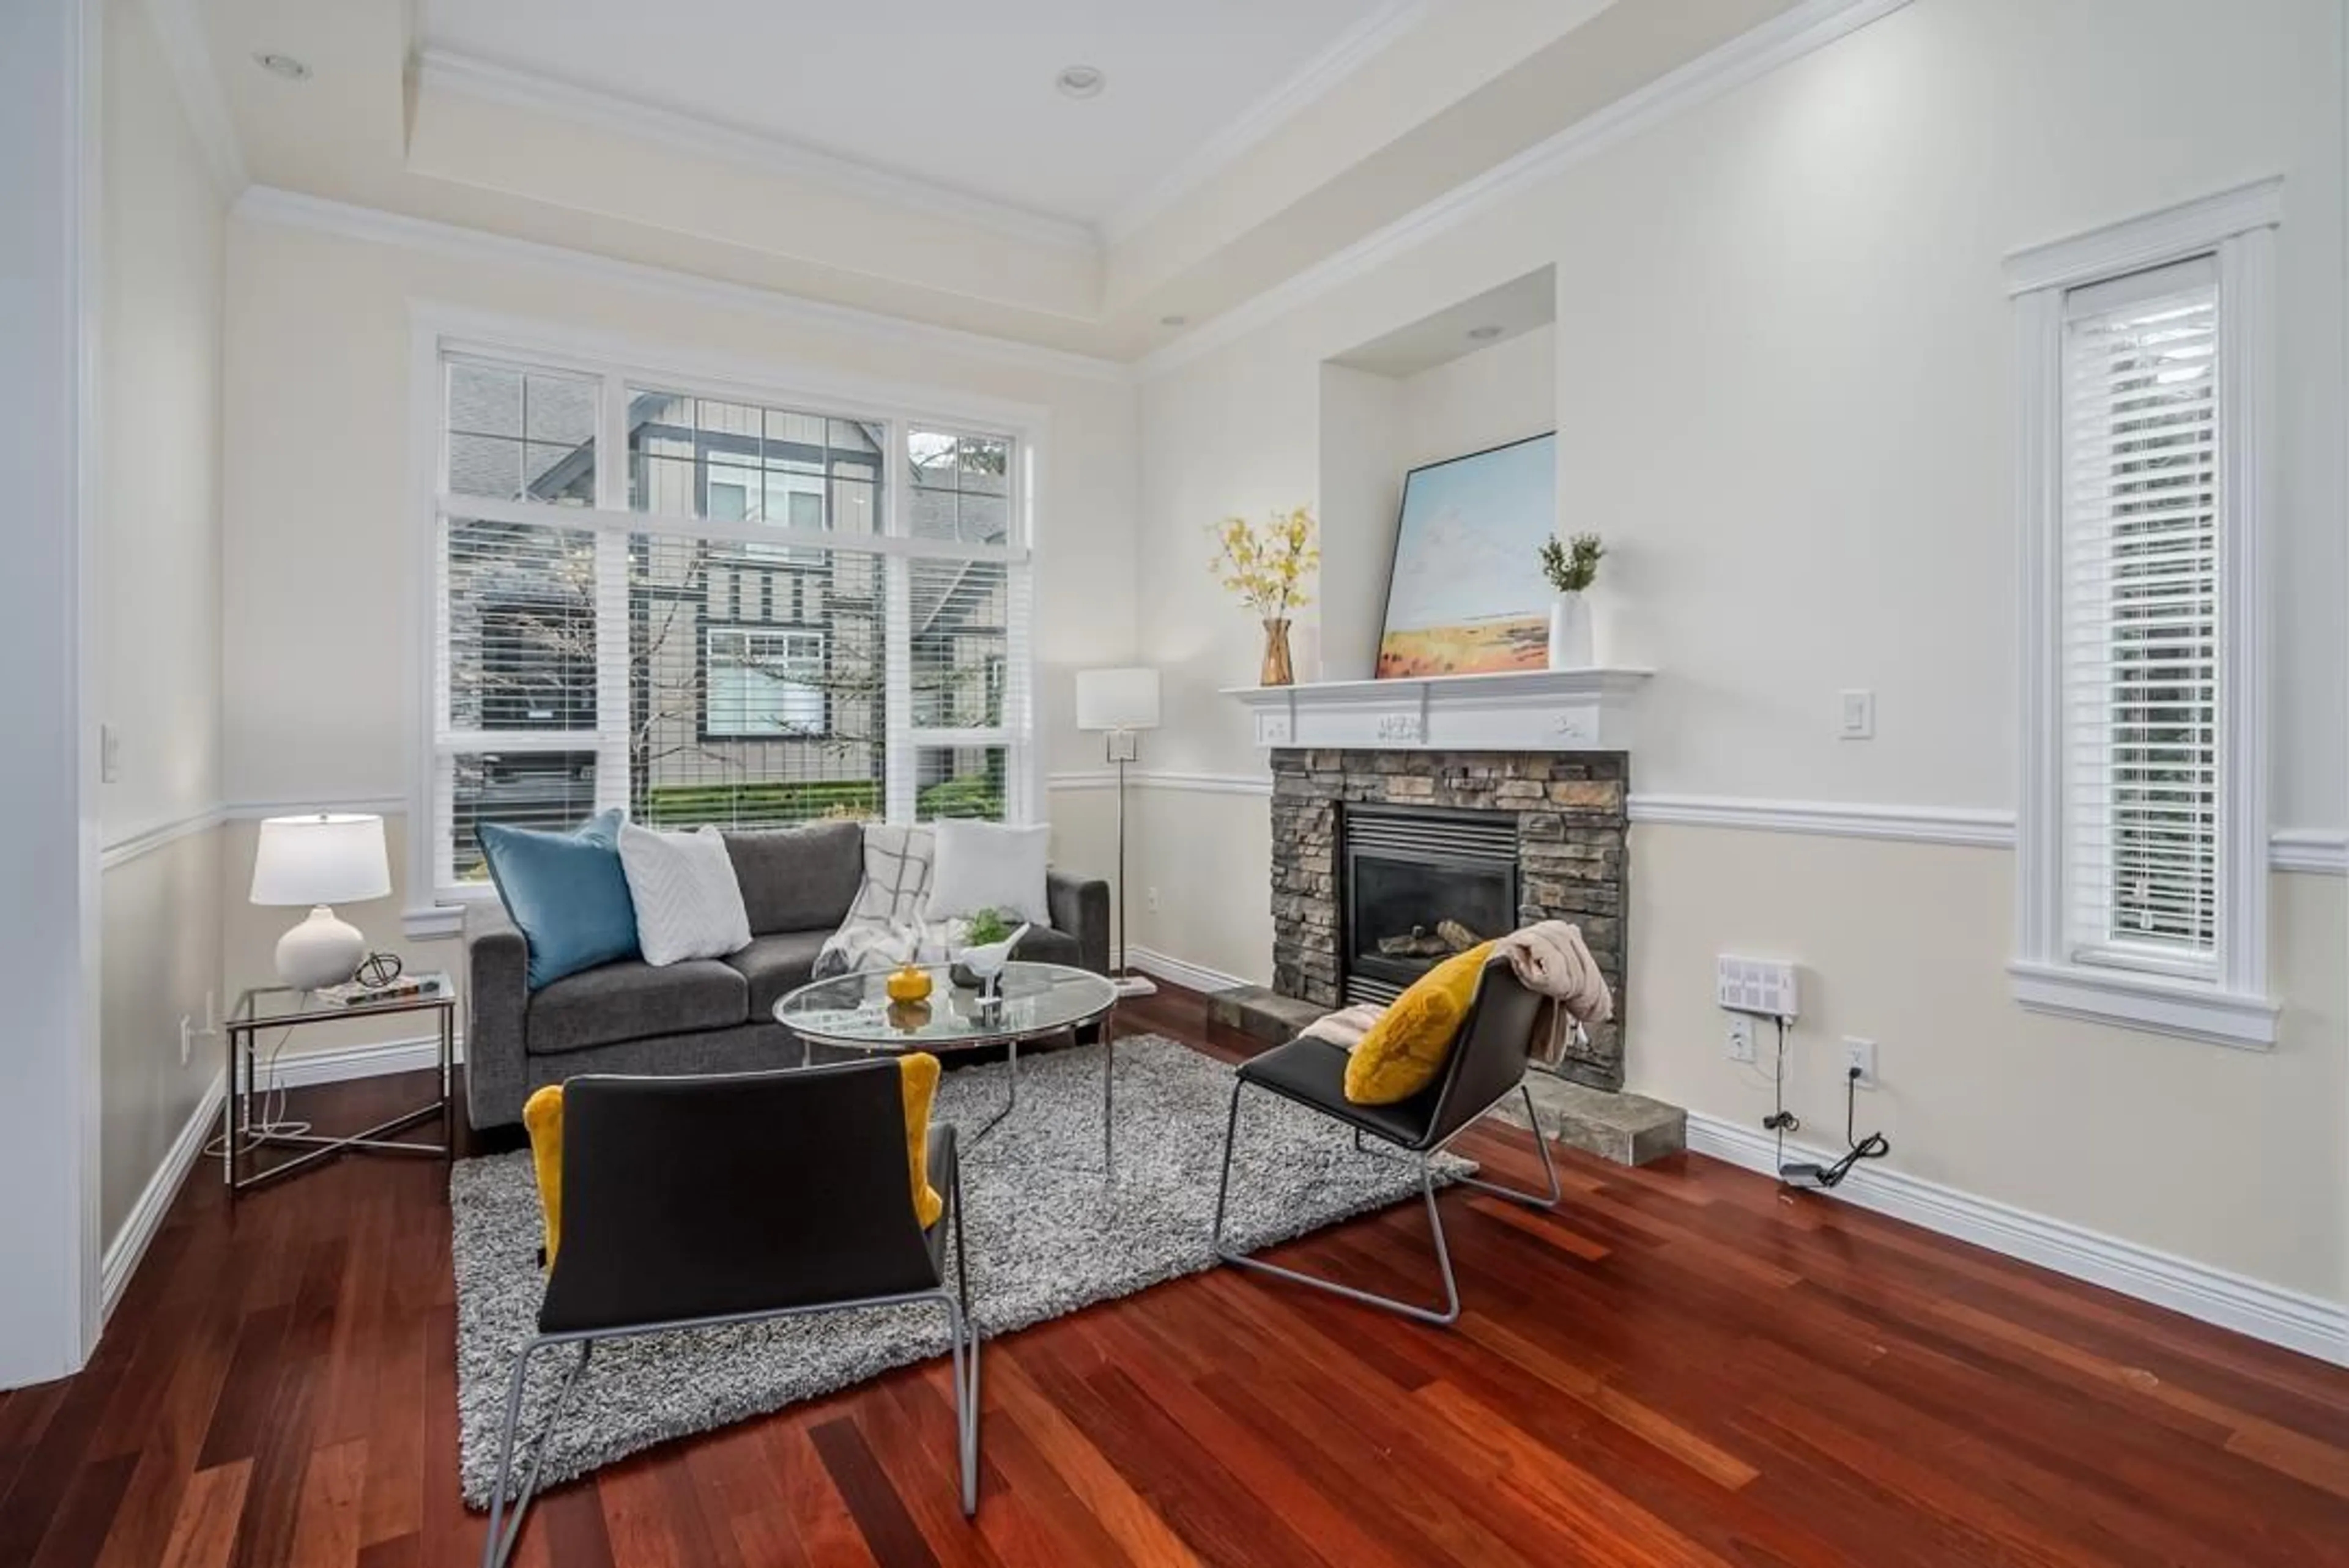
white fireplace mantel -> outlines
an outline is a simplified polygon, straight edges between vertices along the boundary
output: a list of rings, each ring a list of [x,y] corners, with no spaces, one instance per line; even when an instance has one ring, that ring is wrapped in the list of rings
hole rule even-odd
[[[1634,698],[1653,673],[1644,669],[1606,667],[1313,683],[1283,686],[1229,688],[1224,693],[1250,709],[1257,747],[1375,749],[1552,750],[1631,750]]]

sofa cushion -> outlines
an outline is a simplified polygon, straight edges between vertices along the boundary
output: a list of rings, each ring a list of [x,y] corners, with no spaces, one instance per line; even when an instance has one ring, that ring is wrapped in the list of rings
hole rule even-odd
[[[753,934],[761,934],[820,930],[827,934],[841,924],[856,895],[863,874],[863,828],[854,821],[815,823],[794,829],[755,832],[730,831],[724,835]]]
[[[754,938],[750,945],[723,961],[742,974],[749,985],[749,1017],[756,1022],[769,1021],[776,1003],[791,991],[810,982],[816,958],[831,932],[823,930],[767,934]]]
[[[481,823],[477,836],[494,886],[512,920],[528,943],[527,984],[533,992],[568,975],[638,953],[636,916],[617,847],[623,814],[616,808],[595,815],[572,832],[550,832],[499,823]]]
[[[664,1035],[727,1028],[744,1023],[749,1016],[749,985],[743,975],[721,960],[694,959],[658,968],[632,959],[570,975],[536,991],[530,1001],[525,1029],[525,1048],[532,1055],[550,1055]]]
[[[1017,961],[1048,963],[1081,968],[1081,944],[1076,936],[1047,925],[1031,923],[1011,955]]]

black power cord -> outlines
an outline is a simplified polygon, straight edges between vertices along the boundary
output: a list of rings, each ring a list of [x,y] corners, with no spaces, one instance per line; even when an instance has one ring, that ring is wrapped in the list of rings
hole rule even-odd
[[[1806,1184],[1823,1190],[1836,1188],[1861,1161],[1885,1158],[1891,1150],[1888,1140],[1879,1132],[1872,1132],[1864,1139],[1856,1138],[1856,1092],[1861,1071],[1857,1067],[1847,1070],[1847,1153],[1828,1165],[1814,1161],[1785,1162],[1784,1156],[1785,1134],[1800,1129],[1799,1119],[1784,1106],[1784,1085],[1787,1020],[1782,1016],[1775,1020],[1778,1031],[1775,1108],[1763,1126],[1777,1135],[1777,1168],[1783,1182]]]

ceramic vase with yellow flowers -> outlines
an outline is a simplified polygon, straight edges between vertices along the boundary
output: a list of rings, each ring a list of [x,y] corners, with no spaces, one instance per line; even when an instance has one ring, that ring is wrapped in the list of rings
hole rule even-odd
[[[1259,684],[1266,686],[1293,685],[1295,675],[1289,644],[1290,613],[1310,603],[1306,585],[1319,562],[1315,521],[1309,508],[1299,507],[1285,513],[1275,513],[1260,525],[1237,516],[1226,517],[1215,530],[1219,553],[1211,565],[1223,587],[1237,595],[1263,624],[1265,643]]]

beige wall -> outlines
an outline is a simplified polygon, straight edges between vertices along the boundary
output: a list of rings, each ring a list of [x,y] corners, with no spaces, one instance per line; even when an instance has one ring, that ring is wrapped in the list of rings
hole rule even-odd
[[[212,812],[220,791],[220,383],[224,209],[142,5],[136,0],[108,0],[104,12],[98,517],[94,562],[98,716],[119,733],[119,776],[98,789],[103,838],[112,851],[100,881],[100,1237],[109,1245],[220,1066],[203,1040],[181,1065],[179,1018],[202,1023],[207,995],[221,985],[216,833],[199,830],[125,859],[124,851]]]
[[[1131,391],[1060,370],[960,356],[920,341],[883,338],[792,317],[649,293],[577,275],[289,227],[241,215],[231,222],[228,284],[225,797],[254,808],[353,800],[395,815],[409,787],[419,694],[415,508],[409,442],[411,307],[422,303],[626,341],[646,357],[712,356],[766,369],[781,384],[887,383],[1045,409],[1038,526],[1037,645],[1043,760],[1050,770],[1099,770],[1098,739],[1073,729],[1073,669],[1129,661],[1134,647],[1133,521],[1136,472]],[[278,913],[241,908],[250,861],[250,830],[232,835],[222,888],[231,986],[265,979]],[[1055,857],[1072,869],[1106,872],[1112,853],[1101,810],[1055,793],[1046,805],[1056,820]],[[351,914],[374,941],[395,945],[398,911],[409,904],[405,855],[395,854],[395,897]],[[437,941],[411,952],[417,964],[455,966],[456,944]]]
[[[1345,490],[1327,511],[1325,629],[1372,617],[1392,520],[1328,464],[1351,444],[1333,418],[1392,420],[1392,475],[1426,453],[1407,407],[1353,389],[1333,400],[1326,360],[1542,265],[1557,267],[1554,380],[1563,531],[1599,531],[1610,547],[1597,594],[1603,652],[1658,669],[1642,707],[1634,793],[2012,811],[2016,731],[2009,317],[2000,265],[2008,253],[2272,174],[2285,178],[2278,490],[2271,521],[2275,826],[2340,832],[2349,785],[2342,472],[2342,12],[2325,0],[2245,0],[2219,26],[2192,0],[1919,0],[1847,38],[1593,157],[1143,387],[1142,580],[1152,587],[1142,652],[1167,670],[1166,729],[1153,738],[1154,768],[1220,777],[1262,769],[1242,709],[1216,692],[1253,677],[1254,631],[1201,570],[1204,521]],[[1832,1105],[1804,1099],[1842,1031],[1879,1039],[1884,1085],[1868,1103],[1893,1129],[1895,1168],[2262,1279],[2349,1300],[2341,1193],[2349,1168],[2349,1040],[2342,998],[2343,883],[2302,875],[2276,878],[2271,978],[2286,1009],[2281,1047],[2251,1054],[2024,1015],[2008,1000],[2013,856],[2007,852],[1641,826],[1632,848],[1630,1081],[1705,1113],[1752,1124],[1764,1101],[1724,1060],[1711,992],[1711,957],[1731,944],[1797,960],[1817,1000],[1801,1024],[1797,1107],[1813,1128],[1840,1128]],[[1138,941],[1192,963],[1262,980],[1269,968],[1264,799],[1186,788],[1151,790],[1135,882],[1162,889],[1159,912],[1135,913]],[[1877,691],[1878,738],[1837,739],[1837,691]]]

